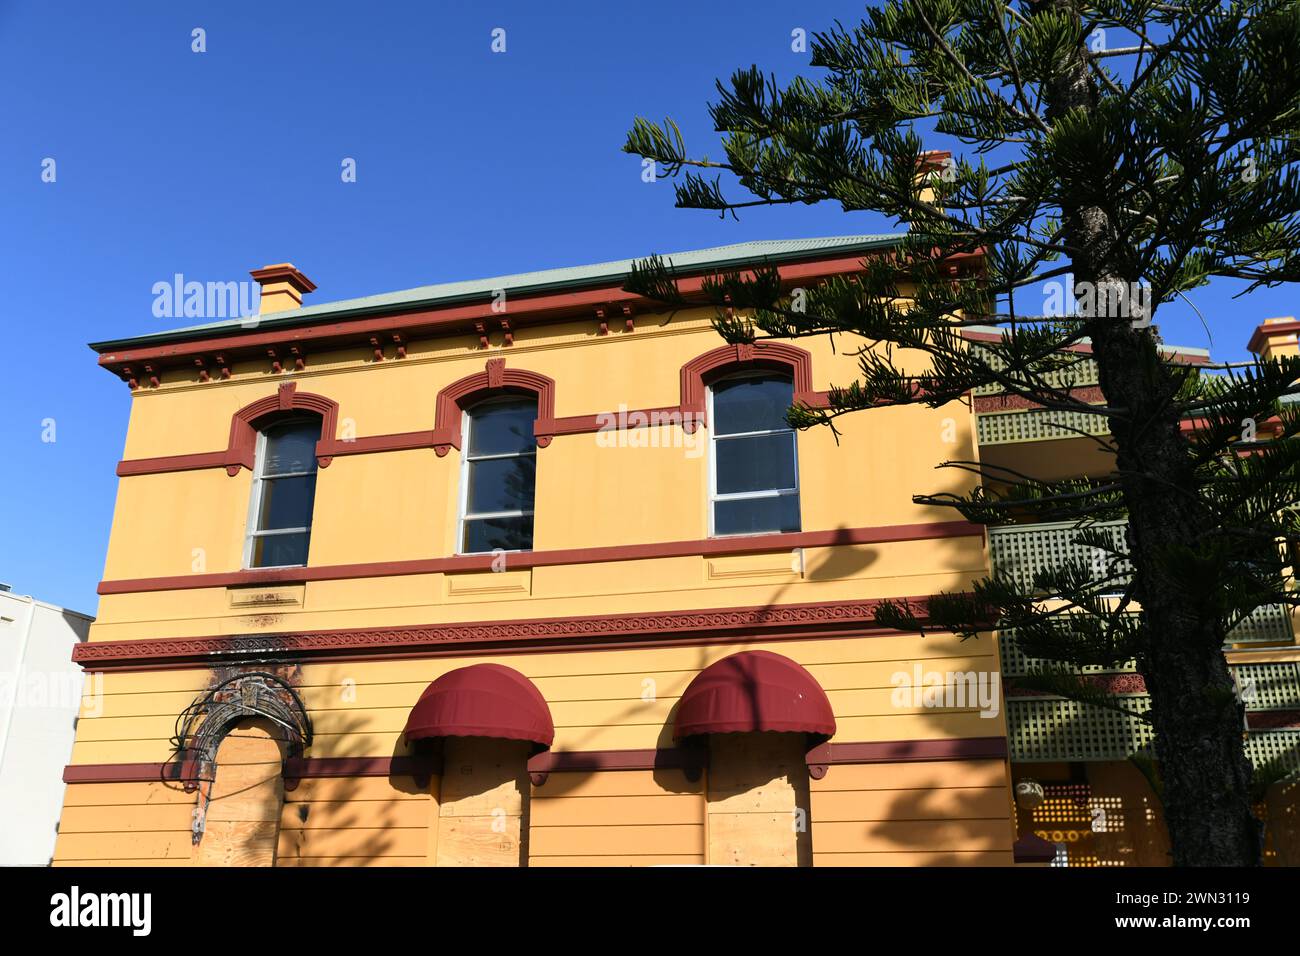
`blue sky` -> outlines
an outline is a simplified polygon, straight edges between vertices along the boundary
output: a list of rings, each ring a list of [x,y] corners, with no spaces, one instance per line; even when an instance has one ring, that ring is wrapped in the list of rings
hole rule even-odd
[[[790,32],[857,18],[862,2],[755,2],[744,5],[706,0],[683,6],[622,3],[368,3],[138,2],[114,4],[0,1],[0,291],[5,311],[0,366],[0,580],[47,601],[94,614],[130,404],[127,386],[97,367],[87,342],[191,323],[154,318],[152,286],[179,273],[202,282],[246,279],[249,268],[291,260],[318,284],[317,302],[457,280],[758,239],[892,231],[894,224],[870,214],[845,214],[830,206],[749,211],[737,222],[673,207],[671,183],[643,184],[638,160],[618,150],[635,115],[677,119],[695,152],[719,153],[705,112],[715,79],[754,62],[788,80],[808,59],[790,50]],[[1276,288],[1233,301],[1234,288],[1218,283],[1192,297],[1208,321],[1216,358],[1244,358],[1244,343],[1260,318],[1295,313],[1290,290]],[[1207,347],[1207,332],[1189,309],[1170,309],[1160,314],[1167,341]],[[341,182],[342,159],[356,159],[357,182]],[[491,52],[492,29],[506,29],[506,53]],[[206,30],[207,52],[191,52],[192,29]],[[57,181],[41,182],[44,159],[56,160]]]

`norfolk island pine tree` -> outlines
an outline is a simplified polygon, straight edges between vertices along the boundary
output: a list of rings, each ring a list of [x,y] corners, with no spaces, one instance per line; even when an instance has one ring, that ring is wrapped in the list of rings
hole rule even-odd
[[[893,253],[864,260],[859,271],[803,289],[784,288],[774,267],[709,276],[698,299],[719,307],[713,325],[728,343],[850,334],[866,339],[855,380],[834,385],[827,408],[792,406],[787,417],[796,428],[831,427],[841,415],[918,402],[936,408],[988,385],[1045,409],[1106,416],[1110,438],[1096,438],[1114,463],[1105,475],[1054,481],[966,460],[940,463],[981,476],[971,493],[916,494],[917,503],[949,506],[973,522],[1069,521],[1077,544],[1098,549],[1104,560],[1043,568],[1026,589],[998,572],[964,592],[936,595],[926,609],[885,601],[876,614],[878,624],[918,631],[951,630],[969,639],[1000,627],[1047,667],[1022,684],[1097,706],[1131,711],[1077,669],[1135,662],[1150,695],[1159,783],[1175,866],[1256,865],[1261,859],[1261,830],[1251,808],[1253,772],[1243,748],[1243,709],[1222,650],[1230,631],[1264,604],[1296,604],[1288,553],[1300,542],[1300,418],[1281,400],[1300,391],[1300,358],[1192,367],[1159,347],[1158,309],[1216,277],[1244,280],[1246,291],[1300,278],[1300,0],[1126,2],[955,0],[885,0],[854,27],[838,24],[811,39],[811,64],[819,74],[781,85],[755,67],[735,72],[709,109],[725,155],[719,161],[689,153],[677,124],[636,119],[623,148],[675,180],[677,206],[732,214],[751,206],[828,202],[890,216],[908,229]],[[671,305],[685,304],[670,265],[654,256],[637,264],[625,288]],[[1073,281],[1071,314],[1043,315],[1041,283]],[[1075,384],[1082,342],[1096,363],[1101,402]],[[999,327],[1002,336],[973,349],[961,332],[973,325]],[[1117,517],[1127,521],[1123,548],[1092,525]],[[928,356],[925,372],[898,360],[901,351]],[[978,255],[978,271],[952,269]],[[940,137],[952,152],[926,151]]]

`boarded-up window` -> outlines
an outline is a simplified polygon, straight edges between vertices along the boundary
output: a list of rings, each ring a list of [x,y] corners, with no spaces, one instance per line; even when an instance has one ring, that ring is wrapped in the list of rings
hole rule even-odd
[[[808,776],[805,759],[806,735],[789,733],[712,734],[709,739],[710,761],[707,777],[708,843],[710,864],[744,866],[810,866],[812,860]]]
[[[449,737],[444,742],[444,767],[441,782],[437,861],[438,866],[515,867],[527,865],[528,805],[528,787],[527,760],[534,746],[528,742],[476,737]]]
[[[217,750],[215,776],[211,788],[204,816],[202,837],[195,851],[194,863],[207,866],[274,866],[283,799],[282,752],[279,736],[272,724],[260,719],[238,721],[229,731]]]

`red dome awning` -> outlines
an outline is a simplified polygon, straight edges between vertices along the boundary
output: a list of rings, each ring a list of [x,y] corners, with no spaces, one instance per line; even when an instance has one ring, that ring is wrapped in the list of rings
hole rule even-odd
[[[422,694],[410,713],[404,732],[407,743],[425,739],[455,736],[480,736],[533,742],[538,752],[550,748],[554,738],[554,726],[546,701],[535,685],[519,672],[499,664],[484,663],[464,667],[445,674],[431,683]]]
[[[698,674],[685,691],[678,707],[674,729],[674,740],[702,734],[764,731],[808,733],[825,740],[834,735],[836,726],[830,703],[824,691],[808,671],[793,660],[768,651],[744,651],[713,663]]]

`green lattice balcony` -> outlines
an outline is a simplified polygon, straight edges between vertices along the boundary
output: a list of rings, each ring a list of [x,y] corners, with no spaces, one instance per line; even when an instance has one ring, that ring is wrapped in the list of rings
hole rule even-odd
[[[1081,357],[1068,368],[1055,371],[1043,377],[1053,387],[1062,389],[1086,387],[1098,384],[1098,370],[1095,359]],[[990,364],[999,369],[1004,368],[1006,364],[995,358],[987,349],[977,345],[971,345],[972,351],[977,352]],[[979,387],[973,390],[974,394],[980,396],[999,394],[1003,391],[1000,386],[994,384]]]
[[[1008,739],[1012,760],[1022,762],[1125,760],[1133,752],[1151,746],[1153,737],[1150,725],[1126,714],[1055,697],[1014,697],[1007,699]],[[1248,713],[1300,711],[1300,661],[1229,665]],[[1300,770],[1300,729],[1253,730],[1247,737],[1247,754],[1255,764],[1281,759],[1294,769]],[[1048,666],[1046,661],[1025,655],[1017,645],[1013,631],[1003,631],[998,638],[1004,677],[1010,679],[1038,672]],[[1116,694],[1123,705],[1143,714],[1149,712],[1150,698],[1144,693]],[[1136,668],[1131,661],[1115,668],[1083,667],[1077,672],[1094,675],[1131,673]]]
[[[1059,698],[1028,697],[1008,699],[1008,743],[1012,762],[1096,761],[1123,760],[1139,749],[1150,746],[1153,735],[1149,724],[1120,712]],[[1124,697],[1124,704],[1142,713],[1149,711],[1150,699],[1144,695]]]
[[[1300,662],[1289,661],[1252,664],[1231,664],[1230,668],[1237,682],[1238,690],[1248,712],[1287,711],[1300,711]]]
[[[1300,662],[1294,661],[1253,663],[1230,663],[1229,668],[1237,683],[1239,693],[1248,712],[1289,711],[1300,711]],[[999,651],[1004,679],[1012,679],[1045,671],[1052,667],[1050,662],[1026,655],[1019,646],[1014,629],[1006,629],[999,634]],[[1132,660],[1114,667],[1085,666],[1073,669],[1076,674],[1087,675],[1120,674],[1133,673],[1137,668]]]
[[[1251,732],[1246,739],[1246,754],[1254,765],[1259,766],[1266,763],[1279,762],[1292,771],[1300,771],[1300,729],[1283,729]]]
[[[1031,589],[1034,574],[1041,569],[1060,566],[1068,561],[1082,562],[1096,568],[1098,574],[1104,573],[1109,555],[1102,550],[1077,542],[1080,530],[1074,523],[1067,522],[1006,526],[989,529],[990,558],[995,572],[1008,575],[1023,589]],[[1229,634],[1229,644],[1265,642],[1269,643],[1290,642],[1293,638],[1290,611],[1286,605],[1271,605],[1258,608]],[[1090,525],[1091,530],[1107,535],[1113,547],[1126,552],[1125,521],[1121,519]],[[1116,569],[1125,581],[1132,566],[1122,561]]]
[[[1030,409],[1004,412],[983,412],[976,415],[977,439],[981,446],[1059,439],[1077,438],[1080,433],[1092,436],[1105,436],[1111,434],[1106,416],[1075,411]]]
[[[1057,698],[1014,698],[1007,701],[1008,741],[1011,761],[1020,763],[1124,760],[1136,751],[1152,747],[1153,735],[1150,724],[1118,712]],[[1251,731],[1245,738],[1246,756],[1257,766],[1278,760],[1291,770],[1300,771],[1300,728]],[[1149,711],[1149,698],[1139,695],[1125,698],[1126,705],[1142,713]]]

